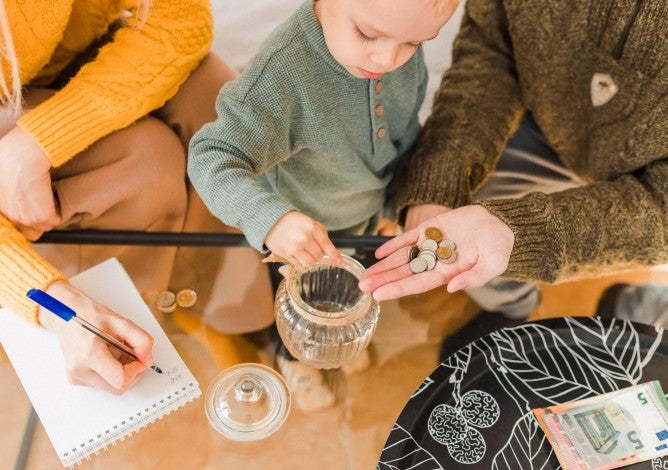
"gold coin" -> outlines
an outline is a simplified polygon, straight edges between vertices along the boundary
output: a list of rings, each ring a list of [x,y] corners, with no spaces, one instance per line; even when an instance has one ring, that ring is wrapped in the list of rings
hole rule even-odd
[[[452,251],[452,255],[448,258],[441,260],[443,262],[447,264],[452,263],[456,260],[457,256],[457,252],[456,251]]]
[[[195,304],[197,299],[197,295],[195,291],[191,289],[183,289],[177,293],[176,297],[176,301],[179,307],[186,308],[192,307]]]
[[[437,257],[441,260],[445,260],[451,257],[453,253],[453,251],[450,247],[446,246],[439,246],[436,251],[436,253]]]
[[[435,227],[428,227],[425,231],[425,236],[429,239],[436,241],[437,243],[443,240],[443,234],[440,229],[439,229]]]
[[[440,242],[439,241],[439,246],[447,246],[454,250],[456,249],[456,245],[454,241],[446,239],[445,239]]]

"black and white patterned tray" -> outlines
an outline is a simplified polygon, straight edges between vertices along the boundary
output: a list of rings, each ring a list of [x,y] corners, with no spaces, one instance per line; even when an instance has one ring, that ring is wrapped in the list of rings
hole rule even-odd
[[[668,334],[665,338],[663,329],[621,320],[581,317],[570,317],[533,322],[491,333],[462,348],[439,365],[412,395],[392,428],[377,465],[377,470],[490,469],[501,470],[556,469],[561,468],[549,442],[530,409],[576,400],[653,380],[659,380],[666,391],[668,383]],[[632,465],[629,469],[668,469],[668,456]]]

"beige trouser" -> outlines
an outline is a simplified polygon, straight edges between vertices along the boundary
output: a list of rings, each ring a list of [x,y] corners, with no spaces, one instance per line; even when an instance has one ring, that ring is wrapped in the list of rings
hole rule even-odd
[[[234,231],[212,216],[186,180],[185,164],[187,144],[194,133],[205,123],[215,119],[215,99],[222,84],[234,76],[234,72],[216,56],[210,54],[180,88],[179,92],[162,108],[130,126],[106,136],[62,166],[52,171],[53,186],[60,205],[62,222],[57,229],[95,229],[118,230],[224,232]],[[67,275],[72,275],[113,256],[117,257],[127,270],[140,291],[193,288],[201,300],[194,308],[202,313],[206,321],[224,332],[237,333],[252,331],[268,326],[273,320],[273,297],[266,266],[259,264],[259,254],[250,248],[190,247],[178,248],[170,247],[69,245],[36,244],[35,249]],[[26,92],[28,107],[34,106],[52,94],[52,90],[34,89]]]

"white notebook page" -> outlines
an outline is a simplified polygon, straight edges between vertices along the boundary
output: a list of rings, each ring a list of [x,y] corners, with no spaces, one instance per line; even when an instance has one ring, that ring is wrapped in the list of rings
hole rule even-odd
[[[54,334],[32,325],[6,308],[0,309],[0,340],[57,453],[65,466],[70,466],[151,422],[180,407],[201,395],[199,385],[171,343],[118,260],[112,258],[71,278],[71,283],[87,293],[90,297],[130,319],[154,337],[153,362],[164,371],[162,375],[148,369],[131,389],[119,396],[89,387],[71,385],[66,379],[62,354],[57,338]]]

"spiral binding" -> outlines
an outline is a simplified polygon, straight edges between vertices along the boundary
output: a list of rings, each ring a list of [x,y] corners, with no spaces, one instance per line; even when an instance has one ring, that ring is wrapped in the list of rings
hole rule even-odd
[[[102,450],[106,450],[110,446],[115,445],[118,440],[122,440],[157,420],[180,408],[202,395],[198,383],[192,382],[187,385],[156,402],[135,415],[127,417],[114,426],[81,443],[78,448],[74,448],[60,456],[63,465],[70,468],[84,460],[89,460],[91,456],[96,455]]]

